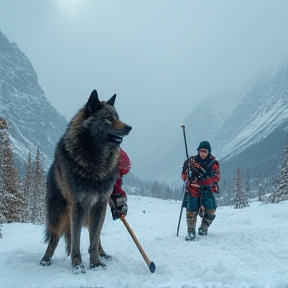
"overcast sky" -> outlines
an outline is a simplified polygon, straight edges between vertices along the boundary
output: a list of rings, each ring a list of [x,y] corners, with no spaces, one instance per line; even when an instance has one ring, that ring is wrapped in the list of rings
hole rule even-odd
[[[69,120],[86,102],[92,90],[97,89],[100,100],[108,100],[115,92],[117,96],[115,105],[123,121],[128,123],[140,131],[153,124],[172,125],[179,126],[197,103],[208,96],[212,96],[235,87],[240,87],[263,71],[288,60],[288,0],[282,0],[163,0],[36,0],[0,0],[0,29],[10,42],[15,42],[30,60],[39,78],[39,83],[51,104]]]

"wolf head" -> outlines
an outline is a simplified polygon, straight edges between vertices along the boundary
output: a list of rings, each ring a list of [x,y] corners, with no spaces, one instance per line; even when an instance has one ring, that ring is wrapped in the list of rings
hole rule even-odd
[[[85,106],[85,110],[86,118],[83,122],[83,126],[89,129],[90,135],[97,138],[96,140],[102,140],[101,143],[105,140],[111,145],[119,145],[122,141],[124,136],[128,135],[132,128],[132,127],[124,123],[119,120],[119,116],[114,107],[115,100],[116,98],[116,94],[111,97],[108,101],[100,101],[96,90],[93,90],[90,96],[88,101]]]

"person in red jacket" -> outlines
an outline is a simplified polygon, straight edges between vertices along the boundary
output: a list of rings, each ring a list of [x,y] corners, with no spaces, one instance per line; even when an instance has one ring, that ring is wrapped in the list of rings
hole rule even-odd
[[[131,167],[131,162],[127,154],[120,147],[120,154],[118,166],[117,179],[115,184],[111,195],[109,200],[109,204],[111,209],[113,220],[119,219],[120,218],[122,214],[127,215],[128,206],[127,205],[127,196],[125,192],[122,188],[122,180],[123,176],[127,174],[130,171]]]
[[[197,149],[199,153],[195,156],[190,157],[184,162],[181,176],[182,180],[187,181],[186,184],[187,201],[186,214],[188,233],[185,240],[190,241],[195,239],[195,231],[198,213],[202,220],[201,225],[198,230],[198,235],[207,235],[209,227],[216,216],[215,214],[217,206],[215,200],[214,193],[217,193],[218,186],[218,182],[220,179],[219,163],[211,153],[211,147],[209,141],[202,141]]]

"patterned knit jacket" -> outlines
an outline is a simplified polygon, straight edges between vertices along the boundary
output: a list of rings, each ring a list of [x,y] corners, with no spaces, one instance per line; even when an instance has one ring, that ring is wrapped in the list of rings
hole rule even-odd
[[[189,159],[184,162],[181,177],[186,182],[188,174],[188,180],[186,184],[186,190],[191,193],[195,197],[199,197],[199,186],[204,186],[209,188],[213,192],[217,192],[213,189],[211,189],[212,185],[218,183],[220,179],[219,163],[210,152],[205,159],[201,159],[199,154],[195,156],[189,157]]]

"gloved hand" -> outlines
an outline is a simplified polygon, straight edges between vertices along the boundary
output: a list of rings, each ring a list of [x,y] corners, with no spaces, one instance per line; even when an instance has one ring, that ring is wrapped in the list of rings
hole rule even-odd
[[[189,179],[202,179],[202,175],[197,168],[191,167],[190,168],[188,173]]]
[[[202,170],[202,168],[200,164],[196,162],[192,157],[190,160],[190,166],[196,169]]]
[[[217,182],[213,182],[215,183],[212,183],[211,188],[212,193],[216,193],[219,194]]]
[[[190,163],[189,176],[193,178],[193,177],[199,179],[204,179],[208,178],[205,173],[206,173],[205,171],[200,164],[196,162],[192,157],[190,160]]]
[[[109,200],[109,207],[110,205],[113,220],[116,220],[120,218],[122,214],[126,216],[127,214],[128,209],[127,202],[127,198],[120,195],[114,194],[116,195],[111,195],[110,199]]]
[[[216,171],[210,168],[206,169],[208,170],[202,171],[201,172],[200,178],[203,179],[207,179],[215,175],[216,173]]]
[[[204,179],[208,179],[210,176],[210,175],[209,171],[205,171],[207,170],[203,171],[202,172],[200,176],[200,178],[204,180]]]

